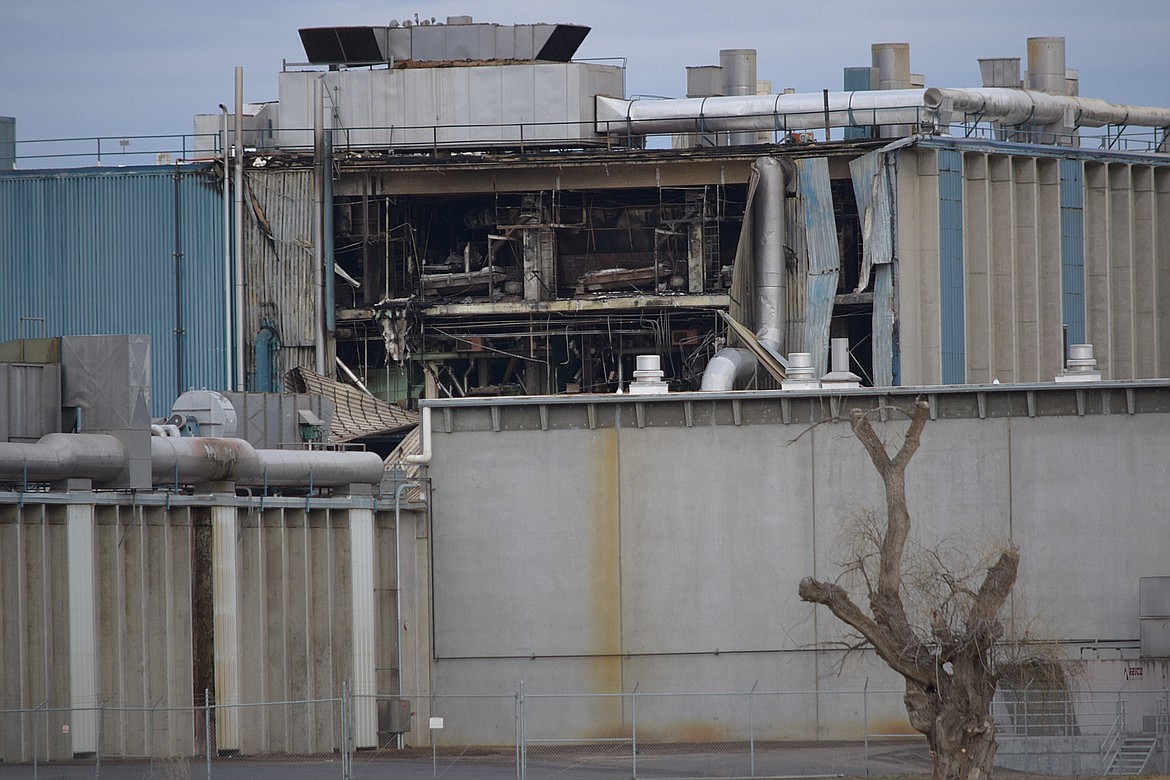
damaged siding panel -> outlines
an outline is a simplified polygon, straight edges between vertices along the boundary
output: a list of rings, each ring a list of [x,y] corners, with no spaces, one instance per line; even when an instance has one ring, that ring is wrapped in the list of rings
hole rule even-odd
[[[874,267],[874,297],[872,323],[872,348],[873,376],[874,386],[883,387],[900,385],[899,361],[896,349],[894,299],[894,277],[895,265],[891,263],[883,263]]]
[[[246,333],[248,386],[252,387],[255,374],[255,339],[265,322],[271,320],[279,330],[282,347],[278,354],[276,375],[278,379],[294,367],[315,368],[315,329],[320,313],[315,299],[314,276],[315,250],[313,173],[310,168],[278,171],[250,171],[246,173],[244,226],[247,315]],[[333,366],[332,342],[327,339],[326,365]]]
[[[797,191],[802,222],[794,228],[803,232],[808,252],[808,272],[806,282],[804,351],[810,352],[819,375],[827,374],[829,335],[840,265],[838,239],[834,214],[827,158],[812,158],[797,161],[798,179]]]
[[[890,169],[891,157],[885,152],[878,149],[850,162],[851,175],[862,231],[863,256],[856,292],[862,292],[868,287],[873,265],[893,262],[893,187]]]

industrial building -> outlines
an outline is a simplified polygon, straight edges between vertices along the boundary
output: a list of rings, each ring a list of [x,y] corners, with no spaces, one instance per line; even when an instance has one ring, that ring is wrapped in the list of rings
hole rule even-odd
[[[871,67],[845,69],[843,92],[761,94],[753,50],[724,50],[719,65],[688,67],[685,99],[627,100],[622,66],[572,60],[589,29],[574,25],[494,25],[454,16],[445,24],[301,29],[307,63],[284,66],[276,101],[246,102],[239,70],[235,108],[194,117],[199,159],[132,169],[24,170],[0,172],[0,311],[0,639],[0,710],[48,703],[76,714],[69,734],[0,727],[0,757],[195,754],[211,738],[220,752],[329,752],[341,738],[336,712],[308,724],[221,717],[208,739],[189,715],[168,715],[164,726],[127,718],[98,732],[92,708],[112,702],[191,709],[204,692],[227,704],[335,696],[347,680],[359,700],[357,747],[427,744],[436,692],[508,694],[517,684],[575,693],[771,688],[810,695],[753,723],[784,739],[856,736],[859,716],[831,693],[893,678],[869,657],[835,670],[840,628],[795,597],[801,576],[832,572],[844,522],[881,496],[845,421],[850,407],[870,408],[893,438],[901,410],[923,396],[933,411],[909,487],[923,538],[988,535],[1020,545],[1024,562],[1009,622],[1037,604],[1090,685],[1119,687],[1118,669],[1142,666],[1146,690],[1170,687],[1170,573],[1164,552],[1170,360],[1170,305],[1159,289],[1170,268],[1170,107],[1124,106],[1080,95],[1060,38],[1029,39],[1026,74],[1019,59],[982,60],[982,87],[926,86],[903,44],[874,44]],[[509,703],[485,699],[449,716],[445,741],[508,745],[514,729]],[[741,714],[680,709],[642,714],[665,741],[688,724],[718,721],[717,739],[742,738]],[[627,714],[582,710],[541,719],[550,739],[621,731]],[[901,722],[898,702],[872,717]],[[413,702],[414,718],[397,716],[400,698]]]

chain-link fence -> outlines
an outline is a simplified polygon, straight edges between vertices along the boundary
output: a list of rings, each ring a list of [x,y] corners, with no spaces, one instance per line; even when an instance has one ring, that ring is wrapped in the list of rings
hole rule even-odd
[[[133,708],[102,701],[91,707],[0,709],[0,778],[161,778],[168,780],[273,777],[289,780],[327,777],[508,778],[775,777],[797,775],[927,775],[930,770],[925,742],[907,723],[900,690],[785,691],[655,692],[636,686],[629,693],[599,694],[538,691],[519,683],[514,691],[494,694],[433,694],[399,697],[350,694],[347,684],[335,699],[233,704],[199,701],[189,708]],[[1170,773],[1170,694],[1170,690],[1098,692],[1002,691],[993,706],[1000,746],[997,763],[1004,768],[1064,776]]]

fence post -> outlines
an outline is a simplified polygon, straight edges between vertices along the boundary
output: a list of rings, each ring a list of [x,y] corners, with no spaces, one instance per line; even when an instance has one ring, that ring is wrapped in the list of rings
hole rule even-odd
[[[520,679],[517,690],[517,727],[518,731],[517,752],[517,774],[518,780],[525,780],[526,776],[526,729],[524,691],[524,682]]]
[[[211,742],[211,720],[212,712],[209,689],[205,687],[204,713],[205,741],[205,759],[207,780],[211,780],[212,771],[211,764],[211,755],[212,751]]]
[[[755,775],[754,735],[754,718],[753,701],[752,697],[758,684],[758,680],[753,683],[752,687],[748,692],[749,726],[749,741],[750,763],[750,774],[753,778]]]
[[[341,700],[340,704],[342,733],[341,759],[342,776],[343,780],[350,780],[350,753],[351,725],[349,721],[351,709],[349,699],[349,679],[342,682]]]
[[[641,683],[636,683],[631,693],[631,725],[632,747],[632,776],[637,778],[637,729],[636,706],[636,695],[638,687]]]
[[[868,685],[869,679],[867,675],[863,688],[863,726],[864,748],[864,762],[867,778],[869,775],[869,740],[868,717]]]
[[[33,715],[33,740],[32,744],[33,752],[33,779],[37,780],[38,776],[38,757],[39,727],[38,716],[41,705],[39,704],[34,708]]]
[[[99,712],[97,742],[96,749],[95,780],[100,777],[102,751],[102,747],[104,739],[104,725],[105,703],[103,698],[99,703]]]

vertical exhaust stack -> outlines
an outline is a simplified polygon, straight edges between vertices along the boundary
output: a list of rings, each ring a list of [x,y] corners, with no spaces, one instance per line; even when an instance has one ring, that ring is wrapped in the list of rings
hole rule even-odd
[[[780,161],[772,157],[761,157],[754,163],[759,175],[759,186],[753,206],[755,275],[755,323],[757,339],[774,354],[783,354],[787,323],[786,265],[785,261],[786,227],[786,212],[784,204],[787,177]]]
[[[871,45],[872,66],[871,71],[871,88],[875,90],[895,90],[911,88],[910,57],[910,43],[878,43]],[[903,137],[913,132],[914,127],[902,125],[880,128],[880,136],[884,138],[894,138]]]
[[[702,98],[723,96],[723,67],[714,65],[690,66],[686,67],[687,79],[687,98]],[[675,133],[672,138],[672,148],[712,147],[718,145],[718,138],[716,133],[689,132],[685,133]]]
[[[1058,36],[1049,37],[1031,37],[1027,39],[1027,68],[1025,83],[1027,89],[1061,96],[1068,95],[1068,85],[1065,52],[1065,38]],[[1038,125],[1034,128],[1035,134],[1032,140],[1039,143],[1058,143],[1062,141],[1061,136],[1069,135],[1071,128],[1067,120],[1046,125]]]
[[[720,51],[720,67],[722,68],[723,92],[724,96],[755,96],[757,89],[757,51],[753,49],[726,49]],[[727,137],[728,145],[745,145],[757,143],[757,134],[753,132],[730,132]]]
[[[821,387],[825,389],[844,389],[860,387],[860,378],[849,370],[850,361],[849,354],[849,340],[845,338],[832,338],[831,343],[831,371],[821,378]]]

